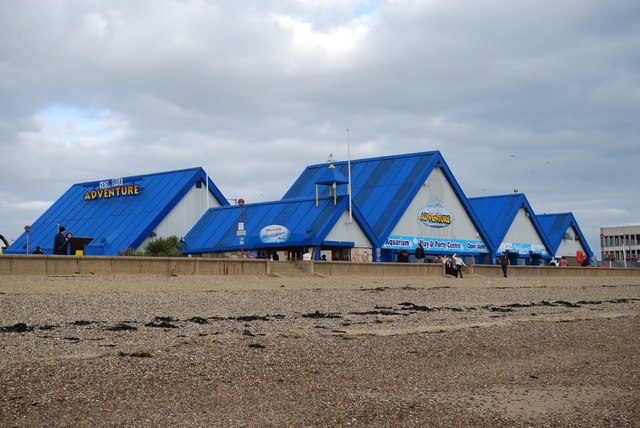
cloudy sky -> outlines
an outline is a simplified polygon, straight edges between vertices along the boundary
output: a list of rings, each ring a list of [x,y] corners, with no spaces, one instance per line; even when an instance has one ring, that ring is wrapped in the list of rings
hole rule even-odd
[[[306,165],[326,162],[331,152],[339,160],[346,160],[348,127],[352,159],[425,151],[440,150],[468,197],[524,192],[537,214],[573,211],[594,252],[599,253],[599,227],[640,223],[640,3],[636,0],[484,0],[478,3],[465,0],[107,0],[2,0],[0,10],[0,234],[14,240],[74,183],[200,166],[204,167],[226,197],[256,202],[280,199]]]

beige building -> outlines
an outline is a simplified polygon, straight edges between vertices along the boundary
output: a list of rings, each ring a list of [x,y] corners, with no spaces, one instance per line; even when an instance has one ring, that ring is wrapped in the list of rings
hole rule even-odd
[[[606,260],[626,262],[637,262],[640,254],[640,225],[635,225],[631,226],[626,226],[604,227],[600,229],[600,235],[602,255],[602,259]]]

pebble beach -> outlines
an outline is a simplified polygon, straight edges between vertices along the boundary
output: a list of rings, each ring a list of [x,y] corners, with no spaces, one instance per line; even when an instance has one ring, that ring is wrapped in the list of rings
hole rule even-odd
[[[271,427],[348,426],[377,427],[631,427],[640,426],[640,278],[512,278],[304,277],[288,278],[193,276],[71,276],[67,277],[1,276],[0,285],[0,427],[52,426],[158,427],[162,426]]]

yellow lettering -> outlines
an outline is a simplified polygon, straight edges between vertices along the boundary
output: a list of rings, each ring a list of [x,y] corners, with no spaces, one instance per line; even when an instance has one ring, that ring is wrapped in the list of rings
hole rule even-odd
[[[114,187],[109,189],[102,189],[96,190],[86,191],[83,197],[85,201],[86,200],[91,200],[105,198],[110,198],[116,196],[122,196],[139,195],[140,190],[139,185],[135,185]]]
[[[422,213],[420,217],[421,222],[422,221],[426,221],[438,223],[444,223],[449,224],[451,223],[451,219],[449,215],[435,215],[427,213]]]

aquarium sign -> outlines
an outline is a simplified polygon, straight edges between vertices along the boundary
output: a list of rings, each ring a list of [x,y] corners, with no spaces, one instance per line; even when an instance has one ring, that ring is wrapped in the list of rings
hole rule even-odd
[[[405,249],[411,251],[416,249],[418,244],[422,244],[423,248],[430,253],[487,253],[488,249],[483,241],[479,241],[438,238],[429,238],[405,236],[389,236],[382,247],[384,249]]]

